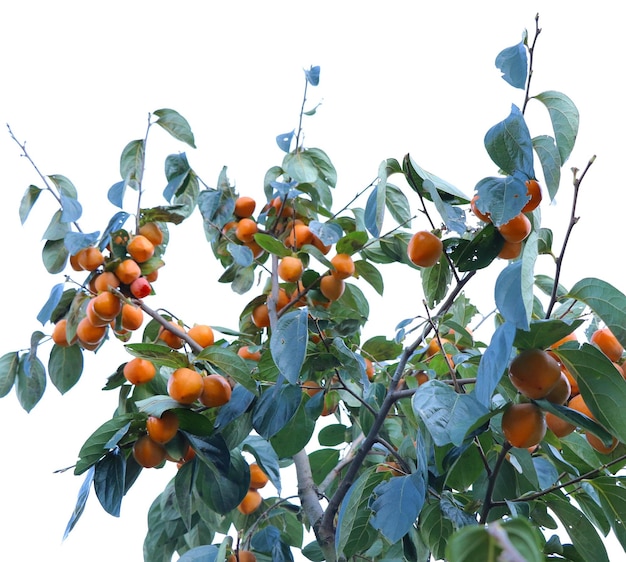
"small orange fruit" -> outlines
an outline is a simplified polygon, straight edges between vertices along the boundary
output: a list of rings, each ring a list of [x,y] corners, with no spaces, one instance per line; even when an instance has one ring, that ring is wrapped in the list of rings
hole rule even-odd
[[[559,347],[565,343],[569,341],[578,341],[577,338],[576,334],[573,332],[553,343],[550,347],[551,349],[555,349]]]
[[[143,435],[134,443],[132,451],[134,457],[138,464],[145,468],[151,468],[160,464],[165,460],[166,454],[165,448],[161,444],[154,441],[147,435]]]
[[[197,324],[188,330],[187,334],[203,348],[213,345],[214,341],[214,334],[212,329],[209,325]]]
[[[150,259],[154,254],[155,249],[153,244],[147,237],[140,234],[138,234],[130,238],[126,248],[129,255],[138,263],[143,263]]]
[[[257,490],[253,489],[249,489],[242,501],[237,507],[237,508],[242,514],[247,515],[251,514],[259,508],[263,500],[262,496],[260,494]]]
[[[488,223],[492,223],[489,213],[484,213],[480,211],[477,207],[476,202],[479,197],[476,193],[471,201],[470,206],[473,213],[482,221]]]
[[[412,236],[407,247],[407,255],[412,263],[420,267],[430,267],[435,265],[439,260],[443,251],[443,243],[439,238],[430,232],[426,231],[419,231]]]
[[[104,257],[101,251],[97,248],[92,246],[93,247],[82,248],[77,254],[77,260],[79,265],[83,270],[94,271],[104,263]]]
[[[113,288],[118,288],[120,285],[120,281],[114,273],[109,271],[105,271],[96,276],[94,283],[94,287],[97,293],[108,291],[110,287]]]
[[[259,361],[261,358],[261,351],[256,351],[252,352],[249,350],[249,346],[246,345],[241,347],[237,350],[237,354],[244,359],[246,359],[255,361]]]
[[[234,213],[236,217],[243,218],[248,218],[252,216],[256,207],[256,201],[252,197],[244,196],[239,196],[235,201]]]
[[[151,439],[158,443],[164,444],[172,440],[177,433],[179,428],[179,420],[177,414],[170,410],[166,410],[160,417],[154,416],[149,416],[146,422],[146,426],[147,432]]]
[[[549,429],[553,432],[555,436],[561,438],[566,436],[573,432],[576,428],[576,426],[551,413],[552,412],[546,412],[545,416],[546,420],[546,424]]]
[[[375,371],[373,363],[369,358],[365,357],[364,356],[365,366],[365,372],[367,376],[368,380],[372,381],[374,377]]]
[[[132,259],[125,259],[117,266],[115,270],[115,274],[119,279],[122,283],[130,285],[134,281],[141,276],[141,270],[137,262]]]
[[[612,442],[611,446],[606,446],[600,439],[591,433],[585,432],[585,437],[590,445],[597,451],[601,453],[606,455],[612,452],[617,446],[619,442],[614,436]]]
[[[595,417],[585,402],[581,394],[577,394],[570,399],[567,405],[570,408],[576,411],[585,415],[595,421]]]
[[[78,323],[77,327],[76,334],[81,343],[95,345],[102,341],[106,333],[107,327],[105,326],[95,326],[90,322],[89,318],[85,317]]]
[[[434,336],[429,342],[426,351],[426,357],[431,357],[441,352],[441,348],[438,341],[441,341],[441,345],[445,347],[447,343],[453,345],[451,341],[446,338],[440,337],[439,340]]]
[[[200,398],[204,387],[202,375],[198,372],[188,368],[184,367],[175,370],[170,376],[167,385],[167,391],[171,398],[183,404],[191,404]]]
[[[517,258],[521,253],[523,246],[522,242],[509,242],[505,240],[503,245],[497,257],[508,260]]]
[[[65,318],[58,321],[54,326],[51,337],[54,343],[62,347],[66,347],[70,345],[67,339],[67,321]]]
[[[547,400],[552,403],[562,405],[568,400],[571,394],[571,386],[566,375],[561,371],[560,377],[557,382],[544,397]]]
[[[313,244],[313,234],[308,225],[296,222],[285,240],[285,245],[290,248],[300,249],[304,244]]]
[[[139,329],[143,323],[143,312],[141,308],[127,303],[124,303],[122,307],[121,316],[121,324],[123,329],[131,331]]]
[[[405,475],[405,473],[400,466],[398,462],[394,461],[387,461],[377,465],[375,472],[379,473],[386,472],[391,472],[392,476],[400,476]]]
[[[101,293],[92,299],[94,313],[107,323],[114,319],[121,311],[122,307],[122,301],[115,295],[108,291],[106,291]]]
[[[546,431],[546,422],[545,417],[541,409],[534,404],[531,403],[509,404],[502,417],[502,430],[507,441],[515,447],[522,448],[526,448],[538,445],[545,435]]]
[[[85,310],[86,316],[91,324],[94,326],[99,327],[105,326],[110,323],[111,320],[104,319],[98,315],[94,308],[94,303],[95,299],[90,299]]]
[[[77,253],[69,256],[69,261],[71,268],[75,271],[84,271],[82,267],[79,263],[78,260],[80,252],[80,251]]]
[[[258,226],[256,222],[252,219],[248,218],[244,218],[239,220],[236,228],[235,235],[241,242],[245,243],[249,243],[254,240],[254,236],[258,231]]]
[[[302,383],[302,388],[306,394],[307,394],[311,397],[317,394],[323,390],[319,383],[313,380],[307,380]]]
[[[250,468],[250,481],[249,488],[254,489],[261,489],[268,483],[269,479],[267,475],[260,467],[257,463],[252,463],[249,468]]]
[[[264,303],[257,306],[252,312],[252,320],[254,324],[258,328],[265,328],[270,326],[270,321],[268,305]]]
[[[535,399],[543,398],[554,386],[559,381],[561,374],[561,369],[559,363],[549,354],[545,351],[540,349],[531,349],[523,351],[516,356],[511,363],[509,373],[510,380],[517,389],[528,398]]]
[[[153,246],[157,246],[163,243],[164,237],[163,233],[159,226],[154,222],[148,222],[141,226],[139,230],[139,234],[143,236],[149,240],[153,245]]]
[[[203,377],[203,388],[199,399],[202,404],[207,407],[218,407],[223,405],[230,401],[232,391],[231,387],[226,378],[218,374],[211,374]]]
[[[132,384],[138,385],[148,382],[154,378],[156,374],[156,366],[151,362],[142,358],[134,358],[127,362],[123,369],[123,373],[126,379]]]
[[[297,257],[291,256],[287,256],[280,260],[277,271],[280,278],[286,282],[295,283],[299,280],[302,275],[304,268],[302,261]]]
[[[354,275],[355,271],[355,265],[353,260],[351,256],[345,253],[341,253],[336,255],[331,259],[331,263],[334,269],[331,271],[332,275],[340,279],[346,279]]]
[[[522,209],[522,213],[530,212],[537,208],[541,202],[542,196],[540,185],[536,180],[532,179],[525,182],[527,189],[527,194],[531,197]]]
[[[178,349],[182,348],[183,344],[183,340],[177,335],[165,327],[161,326],[159,330],[159,334],[158,339],[166,343],[170,348],[174,349]],[[178,329],[181,330],[183,329],[174,321],[170,321],[169,324]]]
[[[237,553],[232,553],[234,554],[229,555],[227,562],[256,562],[257,560],[256,556],[251,551],[245,550],[238,550]]]
[[[611,361],[616,362],[620,359],[624,351],[622,344],[617,339],[609,328],[605,327],[597,330],[593,333],[590,339],[592,343],[596,345]]]
[[[312,245],[325,255],[328,254],[332,246],[333,245],[325,245],[320,239],[320,238],[313,234]]]
[[[345,281],[332,275],[325,275],[320,278],[320,291],[324,297],[330,301],[336,301],[342,296],[345,290]]]
[[[531,223],[527,216],[522,213],[520,213],[506,223],[497,228],[506,242],[517,243],[521,242],[527,238],[531,231]]]

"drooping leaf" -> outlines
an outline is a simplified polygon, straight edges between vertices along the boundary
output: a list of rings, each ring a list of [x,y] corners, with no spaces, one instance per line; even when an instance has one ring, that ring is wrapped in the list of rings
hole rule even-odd
[[[207,361],[222,374],[231,378],[252,392],[256,392],[256,383],[251,376],[250,369],[245,360],[231,350],[215,346],[211,346],[206,348],[197,355],[197,359]]]
[[[99,231],[89,233],[75,232],[68,232],[62,242],[63,242],[65,248],[70,254],[74,255],[81,249],[94,245],[97,241],[100,235]]]
[[[95,474],[95,467],[93,465],[87,473],[79,490],[77,501],[71,516],[64,532],[63,540],[65,540],[76,524],[81,516],[84,510]]]
[[[278,456],[269,442],[256,435],[250,435],[242,442],[242,449],[251,452],[254,456],[258,464],[268,477],[279,493],[281,492],[281,485],[280,468]]]
[[[601,477],[590,479],[589,483],[596,490],[604,512],[608,517],[611,527],[620,543],[626,551],[626,530],[623,523],[626,519],[626,489],[623,478]]]
[[[364,217],[366,228],[371,235],[376,238],[380,236],[382,225],[384,219],[385,209],[384,203],[386,198],[385,192],[386,188],[386,184],[383,182],[379,182],[374,188],[367,200]]]
[[[420,532],[423,539],[435,558],[439,560],[444,558],[446,547],[454,530],[453,524],[448,518],[444,517],[440,507],[440,502],[434,501],[425,504],[420,516],[419,525]]]
[[[1,398],[7,395],[13,387],[17,375],[19,364],[19,352],[9,352],[0,357],[0,398]]]
[[[264,439],[270,439],[286,426],[289,421],[295,416],[301,401],[302,393],[299,386],[290,384],[282,384],[282,385],[267,389],[261,396],[254,407],[252,421],[255,429]]]
[[[119,208],[123,208],[123,200],[127,183],[125,180],[120,180],[122,181],[117,182],[110,187],[107,193],[107,199],[114,205]]]
[[[187,529],[191,529],[192,524],[193,506],[193,497],[194,485],[193,481],[196,467],[194,463],[186,462],[178,470],[174,479],[174,486],[177,506],[179,514]]]
[[[308,415],[307,405],[311,400],[302,399],[295,414],[289,422],[277,433],[270,440],[272,446],[280,458],[291,457],[304,448],[311,438],[315,429],[315,419]],[[317,396],[323,397],[320,393]]]
[[[546,91],[533,97],[543,103],[548,110],[552,124],[558,149],[560,156],[561,166],[567,161],[573,149],[577,136],[579,125],[579,112],[572,100],[563,93],[556,91]]]
[[[357,260],[354,262],[355,266],[355,270],[358,277],[362,278],[371,285],[378,294],[382,296],[384,291],[384,281],[382,275],[376,267],[367,260]]]
[[[82,207],[77,199],[66,196],[61,193],[60,198],[62,209],[61,222],[68,223],[77,221],[81,217],[82,213]]]
[[[311,66],[309,69],[304,71],[306,78],[307,82],[313,86],[318,86],[319,82],[320,72],[320,66]]]
[[[162,345],[149,343],[132,343],[126,345],[125,348],[132,356],[148,360],[152,362],[157,366],[166,366],[176,369],[182,367],[186,367],[188,363],[185,355],[177,351]]]
[[[138,185],[142,178],[145,155],[145,148],[143,139],[131,141],[125,146],[120,157],[120,175],[127,184],[134,189],[137,189]]]
[[[504,49],[497,55],[495,63],[497,68],[502,72],[502,78],[513,87],[521,89],[525,89],[528,71],[528,61],[526,45],[524,39],[521,42],[511,47]]]
[[[315,220],[312,220],[308,225],[310,229],[320,240],[324,245],[331,245],[337,243],[340,239],[343,233],[343,230],[340,225],[336,222],[329,221],[324,223]]]
[[[85,442],[81,448],[79,454],[79,459],[74,470],[74,474],[78,475],[83,473],[92,466],[112,448],[116,446],[124,435],[130,426],[131,415],[127,414],[114,417],[101,425]]]
[[[64,283],[59,283],[52,288],[48,299],[40,311],[37,316],[37,320],[43,325],[47,323],[50,319],[52,313],[58,304],[63,294]]]
[[[30,412],[43,396],[46,385],[46,373],[44,365],[38,357],[32,355],[30,351],[20,357],[15,381],[16,385],[16,392],[19,403],[26,412]]]
[[[528,178],[535,178],[533,159],[533,148],[530,134],[523,115],[517,106],[513,104],[509,115],[506,119],[495,125],[488,131],[485,137],[485,146],[490,157],[497,166],[509,175],[513,175],[517,172],[521,172]]]
[[[178,560],[178,562],[216,562],[221,559],[219,556],[219,548],[213,545],[202,545],[190,549],[183,554]]]
[[[308,312],[305,308],[291,311],[281,316],[270,337],[270,348],[274,361],[280,372],[291,385],[296,384],[306,356],[306,350],[308,339]]]
[[[158,117],[156,123],[169,133],[174,138],[188,144],[191,148],[196,148],[193,134],[190,126],[187,120],[175,110],[163,108],[155,111],[152,113]]]
[[[555,141],[553,137],[546,135],[541,135],[532,139],[534,149],[538,156],[542,169],[550,199],[553,200],[559,188],[561,175],[561,158]]]
[[[580,319],[570,323],[557,319],[543,319],[541,320],[534,320],[530,323],[528,331],[520,330],[517,331],[514,343],[515,347],[519,350],[530,349],[546,349],[564,337],[572,333],[584,323]]]
[[[461,235],[466,232],[465,217],[464,211],[458,206],[452,204],[444,199],[441,195],[442,192],[437,184],[432,180],[427,178],[422,181],[422,188],[430,195],[429,199],[432,200],[445,225],[450,231],[454,231]]]
[[[48,371],[51,381],[60,393],[63,394],[73,387],[81,377],[83,369],[83,356],[81,348],[77,345],[68,346],[68,347],[59,346],[55,344],[50,353],[48,364]]]
[[[459,271],[463,272],[474,271],[488,267],[494,261],[501,249],[504,242],[501,236],[491,223],[481,229],[471,240],[463,239],[453,239],[449,238],[444,241],[444,246],[446,250],[451,249],[448,255]]]
[[[428,179],[436,188],[442,201],[452,205],[466,204],[469,203],[468,197],[457,188],[446,181],[428,172],[416,164],[408,153],[403,160],[403,172],[410,186],[417,192],[428,200],[432,200],[430,192],[423,188],[423,182]]]
[[[119,518],[121,505],[125,489],[125,468],[126,462],[125,457],[118,447],[115,447],[95,464],[94,485],[94,489],[102,507],[107,513]]]
[[[215,434],[207,436],[197,436],[182,430],[182,432],[185,436],[196,453],[197,458],[210,468],[216,474],[226,475],[230,469],[229,467],[232,460],[231,453],[223,437],[219,434]]]
[[[62,272],[65,267],[69,254],[64,244],[64,240],[49,240],[46,241],[42,250],[42,261],[47,271],[51,274],[56,274]]]
[[[235,386],[232,392],[230,401],[220,408],[214,424],[216,430],[219,430],[238,418],[246,412],[256,397],[256,394],[247,389],[241,384]]]
[[[53,215],[48,226],[42,236],[43,240],[56,240],[63,239],[71,229],[70,225],[66,222],[62,222],[62,211],[58,210]]]
[[[437,446],[444,446],[450,444],[461,445],[469,431],[489,414],[489,410],[471,394],[458,394],[448,384],[435,380],[431,380],[420,386],[420,391],[414,394],[412,401],[412,406],[415,413],[424,423]]]
[[[196,487],[199,494],[212,510],[220,514],[227,514],[239,504],[247,492],[250,479],[249,472],[249,466],[239,451],[231,451],[229,462],[223,471],[215,472],[207,465],[203,463],[197,463]]]
[[[24,224],[30,212],[37,200],[42,191],[42,189],[34,185],[30,185],[25,192],[21,200],[19,210],[19,215],[21,224]]]
[[[432,309],[446,297],[452,277],[452,274],[447,260],[441,259],[438,263],[431,267],[423,268],[421,274],[422,286],[428,307]]]
[[[388,183],[385,194],[386,198],[386,206],[393,218],[400,224],[408,228],[410,224],[411,217],[410,206],[408,199],[402,190],[396,186]]]
[[[271,558],[272,562],[293,562],[293,557],[289,545],[282,540],[281,533],[277,527],[270,525],[265,527],[254,535],[251,541],[251,545],[254,550],[268,554]]]
[[[528,330],[530,318],[532,311],[532,294],[523,291],[523,275],[522,262],[517,261],[508,265],[499,275],[495,285],[495,300],[498,309],[508,323],[513,324],[517,329]]]
[[[494,226],[499,226],[506,223],[519,214],[528,199],[527,188],[522,178],[517,175],[511,175],[502,177],[489,177],[481,179],[475,186],[478,197],[476,204],[479,210],[484,213],[489,213],[491,219]]]

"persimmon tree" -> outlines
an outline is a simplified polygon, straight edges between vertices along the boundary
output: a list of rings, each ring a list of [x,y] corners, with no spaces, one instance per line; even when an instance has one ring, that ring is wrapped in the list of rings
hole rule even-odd
[[[566,288],[560,279],[578,215],[577,198],[593,162],[572,170],[572,181],[560,177],[578,136],[578,111],[569,97],[555,90],[532,94],[533,57],[540,32],[537,18],[534,33],[498,55],[495,63],[505,81],[522,92],[520,104],[486,132],[484,145],[495,166],[470,195],[422,168],[410,154],[380,163],[376,179],[339,210],[332,203],[338,173],[324,150],[304,145],[303,121],[314,114],[307,97],[319,81],[320,67],[306,69],[303,105],[296,129],[275,139],[284,156],[263,178],[265,201],[256,201],[230,184],[225,167],[213,186],[198,175],[183,151],[166,157],[163,206],[143,208],[144,175],[150,138],[160,129],[195,150],[191,125],[173,109],[151,112],[144,136],[125,145],[120,160],[120,179],[108,190],[108,200],[117,210],[96,229],[82,225],[78,191],[66,176],[41,174],[23,143],[10,132],[41,182],[28,187],[18,210],[23,223],[35,204],[50,206],[51,220],[44,233],[43,261],[48,273],[64,278],[52,287],[27,348],[0,357],[0,395],[14,394],[27,412],[42,398],[48,380],[63,394],[71,390],[82,374],[84,353],[95,353],[105,362],[107,346],[124,346],[129,356],[122,365],[113,365],[103,390],[120,395],[112,419],[96,422],[72,469],[84,479],[65,534],[74,528],[92,489],[106,512],[118,517],[123,498],[144,469],[177,463],[176,474],[150,507],[143,555],[147,561],[192,560],[292,560],[296,550],[309,560],[431,560],[609,560],[602,538],[612,530],[625,549],[626,487],[618,472],[626,463],[626,384],[622,367],[626,330],[626,296],[602,279],[585,278]],[[158,277],[177,225],[197,212],[202,216],[205,239],[215,258],[216,282],[229,284],[244,306],[229,327],[205,325],[203,319],[178,317],[175,302],[159,302]],[[411,302],[414,309],[388,311],[398,321],[394,333],[362,338],[370,314],[365,285],[383,296],[385,266],[398,264],[421,281],[423,298]],[[561,188],[571,196],[571,218],[560,249],[553,247],[553,233],[541,218],[541,201],[552,200]],[[495,269],[495,311],[479,311],[465,292]],[[547,110],[553,130],[532,135],[524,117],[530,107]],[[281,496],[281,470],[294,466],[298,496]],[[477,325],[491,323],[489,342],[473,337]],[[570,537],[555,533],[558,521]],[[316,537],[305,545],[305,529]],[[279,495],[265,491],[268,480]]]

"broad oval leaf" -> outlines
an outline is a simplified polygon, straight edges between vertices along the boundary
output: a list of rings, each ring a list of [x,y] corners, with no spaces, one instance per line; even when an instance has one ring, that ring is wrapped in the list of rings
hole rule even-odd
[[[53,215],[48,226],[42,236],[43,240],[58,240],[64,238],[70,230],[70,225],[66,222],[62,222],[62,211],[58,210]]]
[[[158,366],[164,366],[176,369],[182,367],[188,366],[188,362],[185,355],[166,346],[157,344],[145,343],[134,343],[125,345],[126,350],[133,356],[151,361]]]
[[[262,233],[257,233],[254,237],[255,241],[267,252],[276,255],[281,258],[292,254],[291,250],[285,246],[283,242],[268,234]]]
[[[198,495],[203,499],[213,511],[225,515],[237,507],[247,492],[250,479],[248,464],[239,451],[232,451],[229,462],[224,471],[214,472],[206,464],[201,463],[197,466],[196,485]]]
[[[25,192],[21,200],[19,210],[19,215],[21,224],[24,224],[30,212],[37,200],[39,196],[43,190],[34,185],[30,185]]]
[[[367,282],[375,289],[378,294],[382,296],[384,291],[384,281],[382,275],[376,267],[367,260],[358,260],[354,262],[357,276],[364,279]]]
[[[107,453],[109,449],[116,446],[124,435],[130,426],[132,415],[128,414],[114,417],[103,424],[96,430],[91,435],[85,442],[81,448],[79,454],[79,459],[74,470],[74,474],[78,475],[83,473],[92,466]]]
[[[267,389],[263,393],[255,405],[252,419],[255,430],[265,439],[269,439],[276,435],[280,430],[284,428],[295,415],[300,405],[302,398],[302,392],[299,386],[288,384],[284,384]]]
[[[320,66],[311,66],[309,69],[304,71],[306,78],[307,82],[313,86],[318,86],[319,82],[320,74]]]
[[[554,131],[561,162],[561,166],[567,161],[573,149],[577,136],[579,125],[579,112],[572,100],[567,96],[560,92],[551,90],[539,94],[533,97],[545,105],[548,110]]]
[[[532,292],[528,295],[523,289],[523,271],[522,262],[518,261],[508,265],[500,274],[496,280],[495,289],[495,300],[498,309],[507,322],[511,323],[518,329],[525,330],[529,330],[529,322],[532,311]]]
[[[60,393],[63,394],[73,387],[81,377],[83,369],[83,356],[81,348],[77,345],[73,345],[65,347],[61,346],[55,344],[50,353],[48,364],[48,370],[51,381]]]
[[[145,148],[143,139],[130,141],[124,148],[120,157],[120,175],[133,189],[137,189],[137,183],[141,180],[143,169],[145,154]]]
[[[314,183],[318,178],[318,171],[315,164],[306,151],[298,151],[286,154],[283,160],[282,167],[287,174],[296,181],[300,183]]]
[[[193,134],[190,126],[187,120],[175,110],[165,108],[154,111],[153,114],[158,117],[156,123],[169,133],[173,137],[178,140],[184,142],[193,148],[196,148]]]
[[[517,175],[510,175],[503,177],[490,177],[484,178],[477,183],[475,187],[478,198],[476,205],[481,212],[485,213],[489,213],[493,224],[496,227],[506,223],[519,214],[528,199],[527,188],[522,178]]]
[[[218,560],[219,548],[213,545],[202,545],[190,549],[183,554],[178,560],[178,562],[217,562]]]
[[[77,199],[62,195],[61,194],[60,198],[62,209],[61,222],[68,223],[77,221],[81,217],[82,213],[82,207]]]
[[[19,352],[9,352],[0,357],[0,398],[1,398],[7,395],[13,387],[17,375],[19,364]]]
[[[42,250],[42,261],[47,271],[52,274],[56,274],[62,272],[66,265],[69,253],[64,244],[64,240],[49,240],[46,241]]]
[[[48,299],[40,311],[37,316],[37,320],[43,325],[49,321],[53,312],[59,303],[63,295],[64,283],[59,283],[52,288]]]
[[[470,200],[466,195],[453,185],[418,166],[408,153],[404,158],[403,163],[403,172],[411,188],[422,196],[429,200],[432,200],[431,193],[423,187],[424,180],[429,180],[434,186],[438,193],[441,200],[450,205],[468,204]]]
[[[276,488],[279,494],[281,490],[281,483],[280,468],[278,456],[269,442],[256,435],[250,435],[242,442],[242,449],[251,452],[254,456],[257,462],[262,469]]]
[[[280,134],[276,136],[276,142],[279,148],[285,153],[289,153],[291,149],[291,143],[295,133],[294,129],[288,133]]]
[[[534,149],[538,156],[546,183],[546,187],[551,200],[553,200],[559,188],[561,175],[561,158],[555,141],[553,137],[546,135],[542,135],[533,138],[532,141]]]
[[[297,382],[305,359],[308,340],[308,312],[305,308],[291,311],[280,317],[276,326],[273,330],[270,339],[270,348],[273,359],[281,374],[292,385]]]
[[[66,250],[72,255],[77,253],[81,249],[94,245],[97,241],[100,235],[99,231],[89,233],[75,232],[68,232],[63,240]]]
[[[119,447],[115,447],[95,464],[94,483],[94,489],[101,505],[106,512],[115,517],[119,517],[120,513],[121,505],[125,490],[125,482],[126,460],[124,454],[120,451]]]
[[[503,49],[497,56],[495,62],[496,67],[502,72],[502,78],[508,83],[516,88],[525,89],[528,72],[528,64],[527,49],[524,39],[521,42],[511,47]]]
[[[16,393],[20,404],[25,411],[30,412],[43,396],[46,385],[46,373],[44,365],[37,356],[32,356],[29,351],[20,357],[18,368],[16,375]]]

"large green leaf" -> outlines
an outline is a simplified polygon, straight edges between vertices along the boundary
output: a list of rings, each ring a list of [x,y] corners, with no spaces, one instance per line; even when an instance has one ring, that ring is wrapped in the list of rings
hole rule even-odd
[[[176,139],[184,142],[193,148],[196,148],[193,134],[190,126],[187,120],[175,110],[163,108],[153,112],[158,118],[155,123],[160,126]]]
[[[46,375],[45,368],[41,361],[37,357],[28,352],[20,357],[19,363],[16,375],[16,391],[21,407],[29,413],[42,397],[46,386]]]
[[[53,384],[62,395],[77,383],[81,376],[83,369],[83,356],[81,348],[77,345],[68,346],[68,347],[59,346],[55,344],[52,349],[49,357],[48,368],[50,379]]]
[[[134,343],[125,345],[126,350],[135,357],[145,359],[152,362],[156,365],[169,367],[175,369],[188,366],[188,361],[184,354],[159,344],[143,343]]]
[[[119,518],[121,505],[125,490],[125,480],[126,458],[119,448],[115,447],[95,464],[94,485],[94,489],[101,505],[107,513]]]
[[[356,275],[370,284],[376,291],[379,295],[383,296],[384,286],[384,281],[382,276],[378,269],[373,264],[366,260],[355,260],[355,265]]]
[[[211,471],[208,466],[203,463],[198,463],[195,481],[198,494],[208,505],[214,511],[221,514],[226,514],[237,507],[247,492],[250,479],[249,472],[249,465],[238,451],[231,451],[230,462],[225,473]]]
[[[256,392],[256,382],[251,376],[250,368],[244,359],[229,349],[214,346],[210,346],[201,351],[197,356],[197,359],[206,361],[222,374],[228,376],[252,392]]]
[[[74,473],[78,475],[83,473],[93,465],[108,452],[108,450],[116,446],[129,429],[132,415],[126,413],[125,415],[117,416],[101,425],[85,442],[81,448],[79,454],[79,459],[75,467]]]
[[[308,152],[304,151],[298,151],[286,154],[283,160],[282,167],[287,174],[294,180],[300,183],[314,183],[318,178],[318,170],[314,159],[309,156]]]
[[[575,105],[571,99],[563,93],[555,91],[546,91],[533,97],[545,105],[548,110],[554,131],[561,162],[561,166],[567,161],[573,149],[577,136],[579,125],[579,113]]]
[[[253,424],[256,431],[265,439],[269,439],[276,435],[295,415],[301,402],[302,394],[300,387],[296,385],[286,384],[268,388],[262,395],[255,405],[253,413]]]
[[[0,398],[6,396],[13,387],[17,375],[19,364],[19,352],[9,352],[0,357]]]
[[[446,546],[450,537],[454,531],[452,521],[445,517],[442,512],[438,501],[433,501],[425,505],[420,515],[419,524],[419,528],[422,538],[437,560],[444,558]]]
[[[532,138],[533,147],[539,158],[546,184],[546,187],[551,200],[553,200],[558,190],[561,176],[561,161],[557,146],[553,137],[546,135],[542,135]]]
[[[56,274],[62,272],[65,267],[69,254],[63,239],[59,240],[48,240],[46,241],[42,250],[42,260],[47,271],[51,274]]]
[[[622,345],[626,345],[626,296],[620,291],[607,282],[596,278],[585,278],[576,283],[571,289],[567,295],[568,297],[582,301],[594,311],[607,325]]]
[[[403,163],[403,171],[411,187],[421,195],[429,200],[432,200],[431,192],[423,188],[423,181],[430,180],[438,192],[442,200],[452,205],[465,204],[469,203],[469,198],[457,188],[446,181],[428,172],[415,163],[408,153],[404,158]]]
[[[281,316],[271,334],[270,341],[270,348],[273,359],[281,374],[292,385],[297,382],[305,359],[308,340],[308,311],[304,309],[296,309]]]
[[[329,448],[322,448],[309,453],[309,462],[311,467],[314,483],[317,485],[321,484],[325,477],[336,467],[339,460],[340,450]]]
[[[120,176],[135,190],[138,186],[137,182],[141,181],[145,156],[145,148],[144,141],[140,139],[131,141],[124,148],[120,157]]]
[[[606,515],[617,538],[626,552],[626,530],[624,526],[626,519],[626,488],[624,478],[604,477],[598,477],[589,481],[590,485],[596,489],[601,504]]]
[[[315,429],[315,420],[308,416],[306,406],[307,402],[305,398],[301,403],[292,419],[275,435],[270,440],[272,446],[280,458],[287,458],[292,456],[305,447],[311,438]]]
[[[25,192],[20,203],[19,211],[19,215],[21,223],[24,224],[32,208],[43,190],[34,185],[30,185]]]

